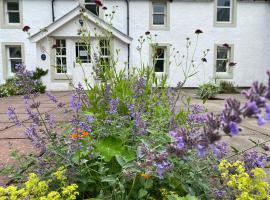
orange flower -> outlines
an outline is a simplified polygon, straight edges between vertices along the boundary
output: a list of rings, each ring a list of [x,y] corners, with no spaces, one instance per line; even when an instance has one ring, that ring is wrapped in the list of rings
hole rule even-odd
[[[85,137],[89,136],[89,133],[85,131],[82,133],[83,137]]]
[[[78,139],[79,138],[79,134],[77,133],[72,133],[70,137],[73,139]]]
[[[150,175],[146,173],[141,173],[140,175],[146,180],[147,180],[151,179],[151,175]]]

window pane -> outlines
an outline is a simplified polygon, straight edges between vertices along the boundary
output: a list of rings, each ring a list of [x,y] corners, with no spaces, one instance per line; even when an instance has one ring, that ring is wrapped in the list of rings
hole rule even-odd
[[[217,60],[216,67],[216,72],[226,72],[226,68],[227,64],[226,60]]]
[[[20,14],[17,12],[9,12],[8,15],[8,19],[9,23],[20,23]]]
[[[229,22],[230,20],[230,8],[217,8],[217,21],[224,22]]]
[[[165,5],[163,4],[153,4],[153,13],[165,13]]]
[[[164,60],[156,60],[155,67],[155,72],[164,72]]]
[[[66,55],[66,48],[62,48],[62,52],[61,50],[62,55]]]
[[[87,4],[86,3],[85,8],[94,14],[98,16],[99,14],[99,7],[95,4]]]
[[[10,60],[11,66],[11,72],[14,73],[16,72],[16,69],[15,68],[17,64],[22,64],[22,59],[12,59]]]
[[[156,25],[164,25],[165,23],[165,16],[162,14],[154,14],[153,17],[153,24]]]
[[[228,49],[227,48],[219,47],[217,49],[217,59],[227,59],[228,57]]]
[[[164,58],[164,49],[162,48],[157,48],[156,51],[156,57],[160,59]]]
[[[86,45],[85,44],[77,43],[76,44],[76,58],[79,58],[82,63],[88,63],[92,62],[90,60],[90,56]]]
[[[230,6],[230,0],[218,0],[218,6]]]
[[[10,58],[21,58],[22,56],[21,51],[21,47],[9,47],[9,54]]]
[[[15,11],[13,10],[18,11],[19,9],[19,3],[15,1],[8,1],[7,3],[7,7],[8,11],[12,11],[10,10]]]

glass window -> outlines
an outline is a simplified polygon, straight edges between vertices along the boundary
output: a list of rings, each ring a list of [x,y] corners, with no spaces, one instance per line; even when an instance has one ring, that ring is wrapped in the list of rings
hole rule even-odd
[[[17,64],[22,64],[23,59],[22,58],[22,51],[21,46],[10,46],[7,48],[8,62],[8,73],[11,74],[15,73],[16,69],[17,68],[15,68]]]
[[[94,14],[98,16],[99,16],[99,7],[100,6],[96,5],[95,0],[85,0],[85,8]]]
[[[156,49],[155,47],[154,58],[154,68],[155,72],[165,72],[165,57],[166,47],[157,47]]]
[[[217,47],[217,51],[216,55],[217,53],[216,66],[216,72],[227,72],[228,68],[229,52],[230,50],[231,49],[226,47],[220,46]]]
[[[67,73],[67,64],[66,47],[66,40],[61,39],[57,39],[56,42],[56,73]]]
[[[110,42],[111,41],[103,39],[105,40],[100,40],[100,65],[102,69],[103,67],[103,69],[108,66],[109,66],[110,62]]]
[[[7,19],[7,23],[16,24],[20,23],[20,19],[19,4],[19,0],[7,0],[6,3],[6,11]]]
[[[232,0],[217,0],[217,22],[231,22],[232,8],[231,9],[232,5]]]
[[[80,60],[80,62],[85,63],[90,63],[91,61],[90,50],[86,44],[85,43],[81,43],[77,42],[76,45],[76,58]]]
[[[166,3],[153,3],[153,25],[165,25],[166,19]]]

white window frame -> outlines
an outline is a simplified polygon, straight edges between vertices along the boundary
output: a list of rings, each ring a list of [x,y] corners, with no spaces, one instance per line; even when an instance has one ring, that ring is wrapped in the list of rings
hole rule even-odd
[[[110,45],[111,41],[110,40],[102,39],[99,40],[100,56],[100,63],[101,63],[101,60],[104,59],[108,59],[110,63],[111,53],[111,43]],[[102,54],[102,49],[106,49],[105,50],[107,49],[108,54],[106,55]],[[107,44],[108,41],[108,44],[103,46],[101,46],[101,42],[102,40],[104,44],[104,40]],[[103,66],[100,64],[101,68]]]
[[[21,49],[21,54],[22,64],[24,64],[25,59],[24,44],[19,42],[3,42],[1,45],[2,50],[3,72],[3,80],[5,80],[12,77],[14,74],[15,73],[11,73],[11,66],[9,52],[9,48],[12,47],[18,47],[18,45]],[[13,58],[16,59],[18,58]]]
[[[154,71],[155,70],[155,66],[156,60],[164,60],[163,72],[155,72],[157,76],[161,76],[165,74],[169,75],[169,61],[170,49],[170,45],[165,43],[160,43],[158,44],[150,44],[150,62],[153,67]],[[164,49],[164,57],[163,59],[157,58],[155,56],[155,50],[159,48]]]
[[[10,46],[6,46],[7,63],[8,70],[7,71],[9,77],[12,76],[14,76],[14,72],[12,72],[12,71],[11,67],[12,69],[11,62],[13,60],[21,60],[21,65],[23,62],[23,53],[22,46],[20,45],[8,45]],[[21,53],[21,57],[14,57],[12,58],[10,54],[10,48],[18,48],[19,46]]]
[[[68,72],[67,66],[67,43],[66,39],[57,39],[54,41],[60,40],[60,45],[61,43],[61,41],[65,41],[65,46],[63,47],[59,46],[61,47],[56,47],[55,52],[55,73],[60,75],[65,74]],[[60,66],[62,70],[61,70],[62,72],[58,72],[58,65],[57,60],[58,58],[61,59],[61,66]],[[65,58],[66,59],[65,70],[64,72],[63,69],[63,58]],[[62,49],[65,48],[66,52],[66,54],[64,55],[62,55]],[[57,49],[60,49],[61,54],[57,54]]]
[[[18,0],[6,0],[5,3],[5,16],[6,24],[11,25],[20,25],[21,23],[21,19],[20,14],[21,16],[20,8],[21,4],[20,6],[20,1]],[[9,22],[9,13],[19,13],[19,22],[17,23],[13,23]],[[18,10],[8,10],[8,2],[17,2],[18,4]]]
[[[103,18],[103,9],[100,8],[102,7],[97,6],[98,10],[98,15],[95,15],[101,18]],[[96,7],[96,4],[94,0],[92,1],[94,2],[85,2],[85,0],[83,0],[83,5],[86,9],[86,5],[95,5]],[[101,0],[102,4],[104,2]],[[90,10],[89,12],[91,12]]]
[[[19,4],[19,13],[20,23],[9,23],[7,11],[7,0],[0,0],[0,28],[9,29],[22,29],[23,27],[23,15],[22,0],[18,0]]]
[[[85,47],[85,51],[87,51],[87,59],[85,60],[81,60],[79,55],[78,58],[76,55],[76,63],[79,63],[77,62],[79,58],[80,61],[82,62],[80,63],[87,64],[91,63],[91,59],[90,50],[87,44],[78,41],[78,42],[75,43],[75,54],[77,54],[77,50],[79,54],[79,47]]]
[[[230,67],[229,64],[231,62],[233,62],[234,56],[234,46],[233,44],[229,44],[229,47],[224,47],[223,44],[215,44],[214,51],[214,75],[215,79],[232,79],[233,77],[233,67]],[[219,60],[226,60],[226,71],[224,72],[217,72],[217,61]],[[227,59],[219,59],[217,56],[218,47],[219,48],[227,48]]]
[[[164,0],[152,0],[154,1],[150,1],[150,20],[149,18],[150,25],[150,29],[157,30],[169,30],[170,20],[170,11],[169,6],[170,6],[168,1]],[[164,15],[164,24],[154,24],[154,15]],[[165,13],[158,13],[160,12],[155,13],[154,10],[154,5],[156,4],[165,5],[164,12]]]
[[[235,0],[230,0],[230,6],[218,6],[218,1],[220,0],[215,0],[214,9],[214,25],[218,27],[224,27],[229,26],[227,27],[236,26],[236,18],[237,14],[236,11],[237,1]],[[218,15],[217,11],[218,13],[218,8],[229,8],[230,10],[230,20],[228,21],[218,21],[217,19]]]

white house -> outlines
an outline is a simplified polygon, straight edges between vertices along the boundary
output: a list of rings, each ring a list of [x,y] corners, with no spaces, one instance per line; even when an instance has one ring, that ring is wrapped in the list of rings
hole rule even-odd
[[[110,52],[116,57],[116,49],[119,50],[118,61],[119,68],[140,66],[140,56],[137,49],[139,44],[138,39],[149,30],[158,44],[158,51],[162,53],[157,59],[155,69],[158,74],[166,73],[168,77],[168,85],[175,86],[183,77],[183,72],[174,62],[171,56],[174,48],[185,54],[186,38],[189,37],[193,43],[195,37],[193,32],[197,29],[204,31],[200,36],[194,61],[200,61],[203,50],[208,49],[207,62],[200,66],[199,73],[189,79],[185,86],[190,87],[196,87],[200,84],[214,79],[227,80],[243,87],[248,86],[255,80],[266,82],[265,70],[270,69],[270,1],[231,0],[103,0],[102,4],[108,8],[107,10],[97,6],[93,0],[0,0],[0,83],[4,83],[6,79],[13,75],[15,63],[24,63],[30,70],[39,67],[50,70],[43,80],[49,90],[68,90],[70,79],[76,84],[83,81],[83,72],[76,62],[76,56],[84,60],[83,64],[87,78],[93,82],[92,68],[93,64],[89,60],[87,54],[81,50],[81,45],[78,41],[78,30],[82,25],[80,20],[82,5],[86,10],[84,14],[87,18],[87,24],[91,32],[101,32],[105,29],[110,28],[113,38],[112,51],[103,51]],[[142,47],[142,61],[150,64],[151,45]],[[106,19],[106,14],[116,9],[112,28]],[[93,44],[102,48],[106,48],[95,36],[91,35]],[[31,38],[21,29],[26,25],[30,27]],[[230,67],[229,62],[237,62],[236,66]],[[51,47],[57,43],[57,50]],[[227,43],[229,47],[222,45]]]

